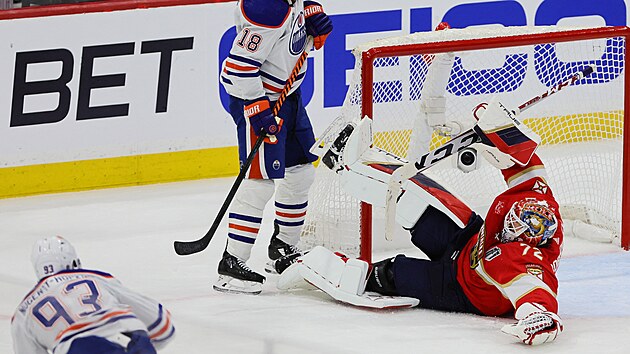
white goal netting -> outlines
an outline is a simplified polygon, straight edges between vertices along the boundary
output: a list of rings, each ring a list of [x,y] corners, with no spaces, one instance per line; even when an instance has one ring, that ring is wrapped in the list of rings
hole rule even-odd
[[[625,32],[609,29],[574,29],[555,27],[514,27],[453,29],[386,39],[361,45],[354,50],[356,64],[342,112],[340,121],[356,121],[367,115],[373,119],[374,145],[402,157],[412,159],[448,140],[450,135],[471,127],[475,121],[471,113],[477,105],[497,96],[506,106],[514,108],[565,80],[588,65],[594,65],[596,72],[522,112],[521,119],[543,138],[539,153],[548,170],[549,182],[560,204],[563,217],[604,232],[610,240],[618,238],[621,233],[623,152],[623,129],[625,86]],[[374,207],[371,219],[361,219],[360,202],[341,191],[336,175],[321,164],[311,191],[308,214],[302,237],[305,249],[319,244],[354,255],[372,250],[360,249],[366,238],[359,233],[369,222],[373,225],[374,239],[382,239],[383,231],[378,220],[384,211]],[[494,197],[506,188],[501,173],[480,157],[474,171],[465,173],[458,169],[452,157],[429,169],[426,173],[483,213]]]

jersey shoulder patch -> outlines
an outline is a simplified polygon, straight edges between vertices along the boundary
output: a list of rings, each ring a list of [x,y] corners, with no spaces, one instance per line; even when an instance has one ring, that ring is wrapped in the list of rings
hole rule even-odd
[[[271,28],[278,28],[283,24],[289,16],[291,10],[288,4],[285,0],[241,0],[241,12],[247,21],[257,26]]]

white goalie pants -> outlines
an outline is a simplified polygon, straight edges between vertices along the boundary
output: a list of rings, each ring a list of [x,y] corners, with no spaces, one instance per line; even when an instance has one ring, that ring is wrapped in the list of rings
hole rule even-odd
[[[238,190],[230,208],[228,218],[228,233],[227,252],[243,260],[248,260],[262,223],[264,208],[275,192],[274,204],[275,214],[274,223],[279,231],[278,238],[287,243],[293,245],[298,243],[302,227],[305,219],[308,202],[308,192],[314,180],[314,167],[311,163],[286,168],[285,178],[275,180],[245,179]]]

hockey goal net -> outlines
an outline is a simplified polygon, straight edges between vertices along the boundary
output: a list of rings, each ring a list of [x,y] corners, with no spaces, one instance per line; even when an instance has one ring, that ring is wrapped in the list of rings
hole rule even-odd
[[[623,155],[626,144],[623,121],[625,108],[630,106],[625,90],[629,82],[624,70],[626,62],[625,43],[630,32],[627,27],[575,28],[549,26],[452,29],[384,39],[360,45],[354,51],[356,64],[341,114],[335,122],[337,126],[366,117],[373,120],[374,145],[406,159],[412,159],[431,149],[438,147],[458,132],[471,127],[475,121],[471,113],[477,105],[496,96],[507,106],[515,107],[541,94],[589,65],[595,68],[594,73],[522,113],[521,117],[543,140],[538,152],[546,165],[550,184],[560,204],[566,233],[574,232],[618,243],[627,250],[630,242],[629,228],[621,226],[628,220],[623,214],[623,206],[628,204],[628,190],[623,188],[628,162]],[[361,202],[344,193],[335,174],[320,163],[313,187],[302,238],[305,249],[319,244],[370,261],[374,247],[389,247],[383,240],[383,210]],[[500,173],[482,158],[478,158],[475,169],[466,173],[456,167],[456,157],[450,157],[425,172],[483,214],[495,196],[506,188]]]

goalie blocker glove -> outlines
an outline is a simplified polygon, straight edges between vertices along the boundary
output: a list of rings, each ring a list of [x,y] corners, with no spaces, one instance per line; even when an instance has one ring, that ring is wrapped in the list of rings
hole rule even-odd
[[[347,141],[350,136],[355,128],[353,124],[349,123],[344,128],[339,134],[332,144],[329,149],[324,155],[321,160],[328,168],[337,173],[344,169],[343,164],[341,160],[341,155],[345,147]]]
[[[515,318],[521,318],[516,324],[505,325],[501,330],[505,333],[512,335],[518,338],[524,343],[530,345],[538,345],[555,340],[557,336],[563,329],[563,325],[560,317],[556,314],[546,310],[544,306],[534,303],[525,303],[516,311]],[[523,313],[529,313],[522,318],[521,317]]]
[[[283,122],[282,118],[275,117],[272,113],[270,100],[265,96],[254,100],[246,100],[244,107],[244,114],[247,119],[249,119],[251,125],[256,135],[260,135],[261,131],[270,136],[276,135],[281,129]],[[276,143],[277,141],[272,141],[266,138],[264,142],[271,143]]]
[[[324,11],[322,5],[314,1],[304,1],[304,9],[306,21],[306,28],[307,34],[313,37],[313,44],[316,50],[318,50],[323,47],[327,37],[333,30],[333,26],[332,22]]]

